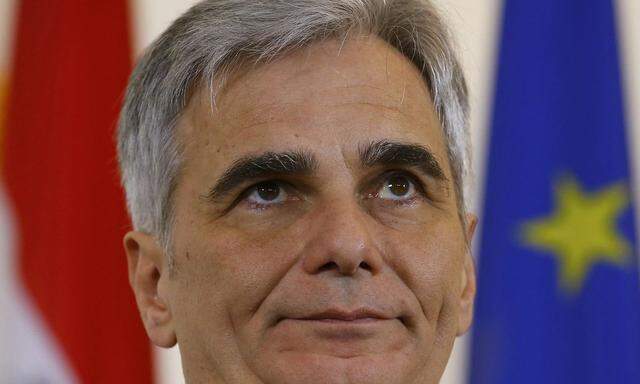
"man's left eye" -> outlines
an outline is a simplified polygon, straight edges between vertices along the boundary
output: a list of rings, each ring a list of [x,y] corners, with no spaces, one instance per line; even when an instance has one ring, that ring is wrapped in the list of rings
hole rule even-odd
[[[249,203],[257,207],[264,207],[275,204],[281,203],[287,200],[287,193],[281,183],[276,181],[267,181],[256,184],[251,190],[247,197]]]
[[[417,193],[415,182],[409,177],[402,175],[393,175],[386,178],[375,196],[381,199],[392,200],[405,200],[412,199]]]

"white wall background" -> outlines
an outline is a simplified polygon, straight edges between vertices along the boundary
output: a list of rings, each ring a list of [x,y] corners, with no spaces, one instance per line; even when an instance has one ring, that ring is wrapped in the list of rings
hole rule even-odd
[[[472,111],[472,138],[474,149],[474,166],[476,173],[476,186],[482,186],[485,151],[485,140],[492,92],[495,54],[502,0],[433,0],[440,6],[445,17],[450,23],[455,33],[471,91]],[[633,149],[640,148],[640,24],[640,0],[617,0],[616,4],[620,23],[620,34],[623,45],[624,83],[626,88],[627,114],[631,127],[630,153],[634,156],[633,169],[636,185],[640,185],[640,159]],[[175,18],[189,7],[196,0],[132,0],[134,48],[137,54],[146,46]],[[158,383],[163,384],[183,383],[177,349],[171,350],[158,350],[156,354]],[[13,18],[12,11],[17,0],[0,0],[0,77],[7,72],[10,35]],[[466,362],[467,340],[463,338],[457,342],[451,362],[441,384],[463,384],[466,373]],[[478,188],[472,207],[479,212],[482,188]],[[0,262],[0,270],[5,265]],[[636,201],[640,201],[639,192]]]

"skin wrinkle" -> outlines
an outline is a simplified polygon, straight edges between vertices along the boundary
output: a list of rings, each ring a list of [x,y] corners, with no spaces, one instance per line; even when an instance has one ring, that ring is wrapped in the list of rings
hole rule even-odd
[[[425,305],[424,304],[421,300],[417,300],[422,314],[429,324],[432,324],[433,322],[429,315],[430,311],[427,310]],[[401,280],[405,281],[409,281],[410,283],[411,277],[410,279],[411,274],[406,274],[407,278]],[[400,272],[398,271],[396,270],[396,272]]]
[[[367,102],[353,102],[351,103],[341,103],[340,106],[343,107],[347,107],[353,105],[365,106],[366,107],[381,108],[385,109],[387,111],[399,114],[403,114],[397,106],[389,105],[385,105]]]
[[[337,60],[322,53],[340,47],[341,40],[328,42],[310,52],[301,52],[247,71],[221,93],[215,120],[210,117],[206,88],[195,94],[179,127],[185,148],[184,173],[175,193],[176,219],[174,236],[180,273],[165,282],[170,292],[166,299],[172,311],[171,327],[162,328],[175,333],[180,344],[187,383],[207,382],[207,376],[219,377],[212,383],[334,383],[435,384],[441,375],[458,328],[460,284],[465,249],[457,218],[455,199],[431,181],[425,183],[441,200],[438,207],[422,198],[401,207],[379,198],[361,198],[378,187],[374,183],[390,166],[362,167],[358,151],[363,143],[395,141],[427,147],[437,159],[444,175],[443,184],[450,187],[452,178],[444,138],[424,82],[415,82],[417,69],[382,42],[347,39]],[[311,148],[318,164],[317,174],[307,179],[285,178],[302,200],[256,212],[243,200],[226,215],[213,217],[210,203],[200,198],[237,158],[263,153],[285,153],[293,148]],[[333,345],[313,323],[277,322],[279,318],[330,308],[380,304],[406,321],[385,323],[371,336]],[[420,177],[417,169],[401,165],[400,170]],[[255,125],[260,113],[273,117]],[[261,100],[279,100],[265,107]],[[157,341],[159,331],[148,331]],[[294,123],[304,116],[306,124]],[[340,270],[354,270],[352,276]]]
[[[217,362],[213,365],[221,368],[218,370],[211,370],[211,367],[207,366],[203,366],[202,368],[206,373],[200,376],[203,380],[202,383],[207,383],[206,378],[210,375],[218,376],[218,372],[226,372],[225,368],[231,364],[227,361],[221,360],[217,354],[210,353],[208,361]],[[236,370],[232,372],[234,378],[231,382],[241,383],[246,382],[249,377],[252,377],[251,382],[259,379],[258,377],[247,363],[247,360],[241,359],[240,363],[246,368],[240,374]],[[242,355],[243,353],[236,339],[233,336],[237,327],[233,320],[233,317],[229,308],[225,308],[222,313],[226,314],[225,320],[230,326],[232,331],[230,335],[234,342],[227,344],[227,348],[233,348],[236,354]],[[228,382],[221,377],[220,382]]]
[[[270,293],[281,281],[291,270],[298,262],[300,260],[300,256],[296,255],[289,264],[280,274],[274,281],[270,286],[268,286],[266,290]],[[250,310],[250,313],[252,316],[258,312],[267,298],[268,298],[268,295],[264,295],[256,304],[255,307]],[[269,324],[273,326],[273,323]]]
[[[255,371],[247,362],[251,361],[250,356],[246,356],[245,353],[238,343],[237,341],[236,343],[236,347],[237,353],[243,356],[242,360],[246,367],[248,372],[255,372]],[[233,334],[237,334],[238,333],[238,329],[232,315],[231,316],[231,312],[227,310],[226,312],[227,314],[227,318],[229,322],[231,325],[231,329]]]
[[[402,280],[404,281],[408,281],[408,285],[413,286],[417,282],[413,281],[411,273],[405,267],[404,269],[402,264],[394,260],[389,260],[389,262]],[[434,323],[434,319],[429,316],[430,311],[427,310],[423,302],[419,300],[421,311],[424,316],[428,321],[429,325]],[[390,254],[394,254],[396,252],[390,252]],[[438,318],[439,314],[435,317]],[[430,277],[431,280],[434,277]],[[426,248],[429,249],[430,247]]]
[[[270,123],[287,123],[287,120],[282,119],[280,120],[274,119],[273,116],[278,114],[283,108],[295,104],[292,102],[287,102],[278,101],[269,103],[262,103],[250,108],[242,110],[237,114],[231,123],[234,124],[234,128],[239,132],[252,128]],[[354,105],[360,105],[370,107],[382,107],[393,113],[404,114],[395,102],[390,105],[373,102],[354,101]],[[383,90],[379,87],[373,86],[366,84],[346,84],[342,87],[336,87],[347,89],[364,88],[378,91]],[[245,124],[241,127],[236,125],[234,121],[243,121],[246,119],[250,119],[254,121],[253,123]],[[311,90],[313,96],[323,96],[325,91],[321,90]],[[348,102],[339,104],[327,104],[326,107],[332,107],[349,106]],[[401,97],[404,100],[406,89],[406,84]],[[304,116],[300,118],[304,121]],[[219,117],[224,119],[224,116]],[[404,103],[398,103],[401,105]]]

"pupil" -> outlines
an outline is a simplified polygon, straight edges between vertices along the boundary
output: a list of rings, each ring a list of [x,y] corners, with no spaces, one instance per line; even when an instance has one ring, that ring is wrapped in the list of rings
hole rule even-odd
[[[257,188],[257,192],[261,199],[268,201],[274,200],[278,197],[280,193],[280,189],[277,183],[269,182],[258,184]]]
[[[389,181],[388,186],[390,190],[394,195],[399,196],[403,196],[407,194],[410,188],[409,181],[405,177],[398,176],[392,177]]]

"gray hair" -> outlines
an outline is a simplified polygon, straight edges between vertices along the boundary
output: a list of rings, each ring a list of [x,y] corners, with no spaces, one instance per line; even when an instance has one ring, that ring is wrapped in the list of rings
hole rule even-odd
[[[461,217],[465,210],[464,183],[470,172],[470,156],[468,132],[468,97],[463,73],[454,53],[449,32],[431,4],[424,0],[206,0],[194,6],[174,22],[147,50],[138,63],[130,79],[120,117],[118,131],[118,156],[130,215],[135,229],[154,234],[166,249],[170,242],[172,222],[172,195],[181,169],[181,146],[176,137],[175,126],[193,91],[200,86],[208,86],[215,101],[214,79],[222,81],[233,70],[248,63],[263,63],[292,51],[326,39],[346,39],[350,33],[377,36],[404,54],[420,70],[433,98],[433,103],[444,133]]]

